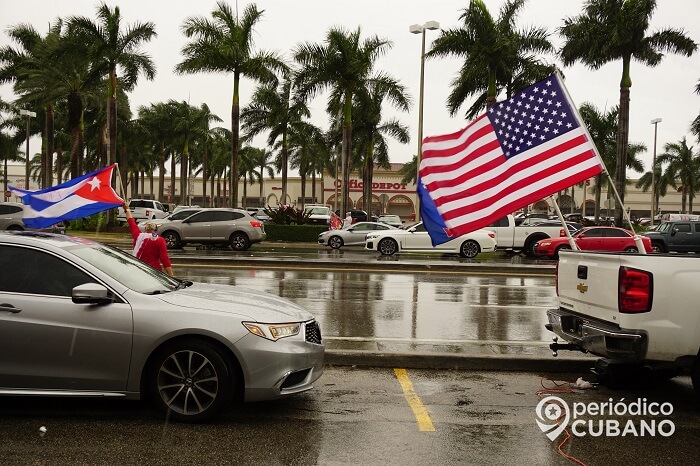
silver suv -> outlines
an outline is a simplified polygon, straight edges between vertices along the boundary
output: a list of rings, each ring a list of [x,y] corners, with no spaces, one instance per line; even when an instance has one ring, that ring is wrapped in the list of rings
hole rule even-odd
[[[165,239],[168,249],[172,249],[181,247],[188,243],[209,244],[219,244],[230,245],[235,251],[245,251],[253,244],[265,240],[266,236],[263,223],[254,218],[244,210],[229,208],[205,208],[182,220],[172,220],[161,225],[158,229],[158,233]]]
[[[24,205],[20,203],[8,202],[0,202],[0,230],[10,230],[21,231],[25,230],[47,232],[65,234],[66,230],[66,227],[63,221],[49,227],[38,229],[27,228],[23,221]]]

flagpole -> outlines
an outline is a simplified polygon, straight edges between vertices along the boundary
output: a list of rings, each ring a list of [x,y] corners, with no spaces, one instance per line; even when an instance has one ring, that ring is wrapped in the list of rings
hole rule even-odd
[[[554,72],[560,84],[571,107],[574,111],[573,113],[579,124],[585,131],[588,138],[591,143],[595,153],[608,179],[611,188],[616,200],[621,206],[623,217],[628,223],[631,229],[632,227],[632,223],[628,213],[623,204],[615,185],[612,180],[608,170],[590,134],[586,125],[582,120],[575,105],[574,105],[567,88],[562,80],[558,70]],[[633,230],[635,243],[639,252],[645,254],[647,254],[640,237]],[[584,216],[585,214],[585,203],[584,205]]]
[[[573,250],[579,250],[579,248],[571,235],[569,230],[568,225],[565,221],[558,205],[553,195],[550,195],[550,199],[551,199],[555,209],[557,215],[564,228],[565,233],[568,239],[570,245]]]
[[[119,181],[119,185],[121,193],[121,197],[125,200],[126,200],[124,193],[124,187],[118,163],[114,163],[116,169],[117,175],[117,177]]]

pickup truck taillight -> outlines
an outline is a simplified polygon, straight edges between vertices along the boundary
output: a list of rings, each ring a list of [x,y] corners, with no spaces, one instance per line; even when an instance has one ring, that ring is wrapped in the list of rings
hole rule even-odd
[[[621,267],[619,271],[619,281],[618,302],[619,312],[624,313],[643,313],[651,311],[653,292],[653,278],[651,273],[644,271],[626,267]]]

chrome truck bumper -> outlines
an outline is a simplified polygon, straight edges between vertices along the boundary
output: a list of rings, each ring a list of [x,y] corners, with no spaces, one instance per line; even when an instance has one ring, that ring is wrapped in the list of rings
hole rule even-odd
[[[642,361],[647,353],[648,338],[646,332],[621,329],[614,324],[589,318],[561,309],[551,309],[547,311],[549,323],[545,327],[571,344],[561,345],[555,341],[550,347],[556,356],[556,350],[567,349],[576,349],[609,359],[631,361]]]

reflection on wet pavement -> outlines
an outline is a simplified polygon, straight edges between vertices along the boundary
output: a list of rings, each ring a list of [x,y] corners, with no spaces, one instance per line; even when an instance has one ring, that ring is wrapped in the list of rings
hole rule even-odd
[[[299,304],[316,316],[326,337],[346,337],[382,339],[436,340],[444,342],[446,352],[450,352],[450,341],[469,341],[494,342],[495,346],[483,348],[486,352],[495,353],[506,351],[497,346],[499,342],[545,342],[552,337],[545,329],[545,310],[555,305],[554,278],[547,276],[540,277],[443,275],[426,273],[406,274],[340,271],[268,270],[225,270],[214,268],[183,267],[181,278],[212,283],[234,284],[264,291],[287,298]]]

